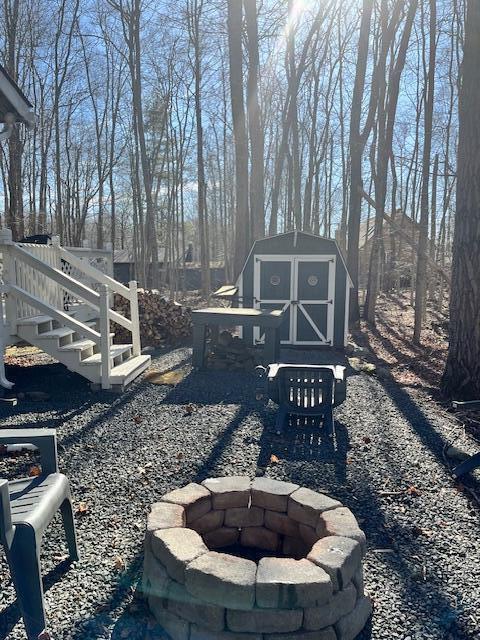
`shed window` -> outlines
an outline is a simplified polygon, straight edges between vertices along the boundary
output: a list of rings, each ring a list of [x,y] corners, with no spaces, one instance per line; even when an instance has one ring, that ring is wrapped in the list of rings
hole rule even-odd
[[[309,275],[307,279],[308,284],[313,287],[317,285],[318,283],[318,278],[317,276],[312,274],[313,275]]]
[[[274,286],[278,286],[280,284],[281,280],[280,276],[275,274],[270,277],[270,284]]]

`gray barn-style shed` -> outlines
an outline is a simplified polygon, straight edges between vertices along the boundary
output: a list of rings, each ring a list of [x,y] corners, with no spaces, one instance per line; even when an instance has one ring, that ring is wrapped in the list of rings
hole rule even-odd
[[[314,346],[326,346],[340,348],[346,346],[348,326],[348,306],[350,289],[352,284],[343,256],[335,240],[299,231],[294,231],[255,241],[237,282],[240,306],[262,309],[284,309],[285,317],[281,330],[281,344],[303,347]],[[258,343],[262,337],[258,328],[242,333],[247,342]]]

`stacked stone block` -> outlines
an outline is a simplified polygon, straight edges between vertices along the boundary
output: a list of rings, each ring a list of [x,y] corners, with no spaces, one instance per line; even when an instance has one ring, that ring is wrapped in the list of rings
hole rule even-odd
[[[169,493],[152,506],[147,525],[143,582],[143,589],[153,615],[174,640],[353,640],[361,631],[371,613],[371,604],[363,589],[362,559],[366,549],[365,537],[349,509],[330,497],[290,483],[263,478],[236,477],[209,478],[201,484],[193,483]],[[239,545],[265,550],[271,557],[262,557],[258,563],[228,553],[228,546]]]

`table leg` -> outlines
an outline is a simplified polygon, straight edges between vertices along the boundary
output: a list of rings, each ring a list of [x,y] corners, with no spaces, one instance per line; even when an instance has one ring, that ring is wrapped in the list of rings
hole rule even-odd
[[[193,328],[193,344],[192,365],[197,368],[202,368],[204,365],[205,354],[206,330],[206,325],[194,323]]]
[[[217,325],[210,325],[209,329],[210,331],[210,340],[212,345],[216,344],[218,342],[219,332],[219,326]]]
[[[280,327],[273,329],[274,351],[274,358],[273,362],[278,363],[280,360]]]
[[[277,362],[278,354],[278,330],[274,328],[269,327],[265,329],[265,339],[263,356],[264,360],[264,364],[271,364]]]

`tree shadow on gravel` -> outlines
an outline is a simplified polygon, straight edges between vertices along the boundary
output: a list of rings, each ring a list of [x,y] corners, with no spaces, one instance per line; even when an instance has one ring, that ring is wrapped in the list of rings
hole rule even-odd
[[[213,404],[241,404],[254,410],[259,405],[255,400],[255,377],[253,373],[245,372],[238,372],[206,370],[201,371],[192,370],[184,379],[171,389],[163,400],[161,404],[202,404],[206,405]]]
[[[444,455],[445,449],[450,445],[450,441],[441,435],[418,405],[402,387],[397,384],[394,380],[384,379],[378,380],[397,408],[402,414],[411,427],[412,431],[416,434],[424,446],[426,446],[435,457],[438,463],[450,474],[451,469]],[[476,477],[471,474],[466,478],[462,478],[462,482],[467,481],[470,487],[477,492],[480,491],[480,482]],[[474,506],[478,509],[480,505],[475,501]]]
[[[322,426],[289,426],[282,434],[277,435],[275,426],[276,410],[268,406],[260,416],[263,426],[257,465],[261,472],[271,463],[272,454],[290,462],[301,461],[305,462],[320,463],[333,467],[335,480],[342,484],[346,482],[346,475],[347,453],[350,447],[348,431],[344,424],[340,421],[335,421],[333,438],[327,436]]]
[[[0,610],[0,640],[4,640],[9,635],[13,628],[21,619],[21,613],[16,599],[15,601]],[[60,580],[71,567],[71,562],[70,558],[58,563],[58,564],[43,577],[43,584],[44,592],[48,591],[54,584]]]
[[[227,449],[234,434],[237,429],[247,416],[253,413],[241,407],[236,413],[234,417],[225,428],[213,447],[209,455],[197,469],[195,476],[192,479],[193,482],[201,482],[208,477],[217,474],[215,470],[220,459],[225,450]]]
[[[143,559],[143,553],[139,551],[130,562],[120,576],[117,583],[91,613],[89,617],[77,622],[69,635],[70,640],[91,640],[104,637],[143,640],[145,627],[147,622],[146,617],[137,614],[142,612],[146,614],[146,610],[139,606],[136,613],[136,606],[130,602],[135,592],[140,575]],[[129,621],[127,634],[125,620]],[[107,630],[113,626],[111,636]]]
[[[444,591],[442,585],[435,581],[435,573],[444,571],[442,560],[435,561],[432,557],[432,549],[429,542],[418,537],[399,523],[391,524],[384,516],[389,507],[382,504],[374,489],[375,483],[366,467],[362,467],[349,478],[346,485],[340,486],[331,474],[322,474],[321,479],[325,491],[341,501],[353,511],[366,535],[368,547],[367,557],[363,564],[367,583],[371,580],[375,581],[375,568],[373,574],[369,574],[369,565],[384,565],[383,573],[388,575],[388,580],[398,585],[405,608],[413,611],[418,619],[424,619],[426,624],[430,625],[430,637],[437,637],[446,640],[474,640],[459,618],[459,613],[451,603],[451,599]],[[310,472],[296,465],[288,469],[288,481],[318,490],[318,486],[313,486],[305,480],[305,476]],[[426,581],[422,575],[422,567],[417,564],[417,559],[428,559],[429,571]],[[372,627],[370,622],[356,640],[368,640],[372,633]],[[434,619],[437,636],[431,636],[431,621]],[[376,553],[384,549],[386,553]],[[423,637],[412,634],[412,637]],[[374,603],[374,617],[376,616]]]
[[[102,404],[107,404],[106,408],[93,418],[77,429],[68,435],[58,437],[58,442],[59,450],[67,451],[70,446],[83,439],[84,437],[94,433],[97,426],[102,425],[108,417],[109,420],[114,417],[115,413],[127,405],[138,392],[139,388],[137,387],[131,387],[124,391],[121,396],[107,392],[99,392],[95,399],[91,404],[101,403]]]

